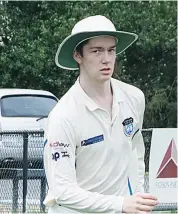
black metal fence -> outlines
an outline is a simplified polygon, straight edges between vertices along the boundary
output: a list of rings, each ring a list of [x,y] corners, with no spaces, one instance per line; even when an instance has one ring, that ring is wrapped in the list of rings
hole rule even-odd
[[[43,159],[44,137],[44,132],[34,131],[27,131],[19,132],[16,131],[12,132],[1,132],[0,135],[0,213],[14,213],[18,212],[25,213],[43,213],[47,211],[43,203],[46,193],[46,180],[44,171],[43,166]],[[148,192],[149,190],[149,175],[148,177],[149,169],[149,158],[151,141],[152,133],[152,129],[148,130],[143,130],[142,133],[144,138],[145,148],[146,148],[145,157],[146,172],[145,177],[145,191]],[[154,210],[177,210],[177,204],[161,204]]]
[[[11,212],[15,213],[19,211],[25,213],[28,209],[28,212],[32,213],[39,212],[45,212],[45,206],[43,205],[43,201],[45,197],[46,191],[46,180],[43,165],[44,132],[34,131],[25,131],[21,132],[15,131],[13,132],[1,132],[0,135],[0,194],[0,207],[1,213],[7,213]]]

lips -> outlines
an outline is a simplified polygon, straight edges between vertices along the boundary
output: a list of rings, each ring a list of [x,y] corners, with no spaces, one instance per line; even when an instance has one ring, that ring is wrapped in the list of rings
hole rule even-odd
[[[111,69],[109,68],[105,68],[100,70],[103,76],[104,75],[110,75],[110,73]]]
[[[110,68],[104,68],[102,69],[100,70],[102,71],[110,71]]]

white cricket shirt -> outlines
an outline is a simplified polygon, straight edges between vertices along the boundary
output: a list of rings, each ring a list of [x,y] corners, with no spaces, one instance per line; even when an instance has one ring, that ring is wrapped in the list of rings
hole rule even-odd
[[[67,210],[71,213],[73,212],[82,213],[90,212],[91,213],[117,213],[122,212],[122,208],[124,196],[129,196],[128,177],[130,181],[132,192],[143,192],[144,174],[144,145],[141,133],[145,103],[144,95],[139,89],[135,87],[112,78],[111,82],[113,93],[112,120],[106,111],[98,107],[98,105],[88,97],[81,87],[78,80],[61,99],[49,115],[46,131],[46,139],[44,151],[44,163],[49,189],[44,204],[48,206],[57,207],[58,213]],[[57,206],[53,204],[61,204]]]

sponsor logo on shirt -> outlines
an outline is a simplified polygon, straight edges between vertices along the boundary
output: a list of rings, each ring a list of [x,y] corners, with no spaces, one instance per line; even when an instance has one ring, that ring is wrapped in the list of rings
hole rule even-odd
[[[62,157],[66,157],[70,158],[70,156],[68,152],[67,151],[63,151],[61,152],[62,156]]]
[[[55,148],[59,147],[58,148],[62,147],[67,148],[71,145],[69,144],[67,144],[61,143],[57,141],[58,142],[54,142],[49,144],[50,146],[50,147]]]
[[[104,141],[104,136],[102,135],[98,135],[100,136],[97,136],[90,138],[86,140],[84,140],[81,142],[81,146],[86,146],[97,143]]]
[[[52,154],[52,160],[58,161],[56,160],[60,159],[60,153],[58,152],[56,152]]]
[[[127,118],[122,122],[123,126],[123,130],[125,135],[129,137],[132,135],[133,131],[133,118],[131,117],[129,118]]]
[[[58,152],[52,153],[52,160],[57,161],[61,158],[65,158],[66,157],[70,158],[70,153],[69,155],[68,151],[61,151],[63,152]]]

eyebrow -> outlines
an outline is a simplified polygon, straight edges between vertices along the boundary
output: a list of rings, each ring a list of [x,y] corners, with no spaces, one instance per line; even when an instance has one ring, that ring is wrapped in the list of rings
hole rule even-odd
[[[103,47],[92,47],[89,49],[103,49]],[[109,47],[108,49],[116,48],[116,45]]]

